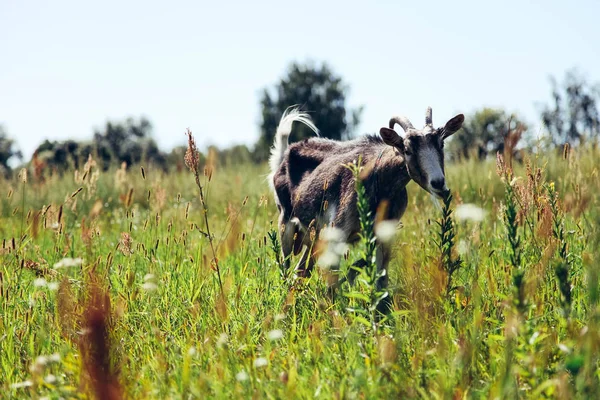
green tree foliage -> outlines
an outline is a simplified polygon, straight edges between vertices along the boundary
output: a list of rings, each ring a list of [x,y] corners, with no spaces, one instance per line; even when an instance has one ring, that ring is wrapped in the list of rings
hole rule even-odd
[[[450,153],[454,158],[465,159],[474,156],[480,158],[484,158],[489,154],[504,153],[505,140],[510,132],[517,130],[525,131],[526,126],[515,114],[507,114],[503,109],[488,108],[484,108],[474,112],[471,116],[467,118],[461,132],[453,136],[448,146]]]
[[[558,84],[555,78],[551,78],[552,90],[552,103],[543,107],[541,115],[543,121],[550,133],[552,140],[555,144],[563,144],[567,142],[575,144],[586,138],[597,138],[600,134],[600,113],[599,109],[600,97],[600,84],[590,85],[585,78],[576,70],[569,70],[562,83]]]
[[[8,137],[3,127],[0,124],[0,175],[6,175],[10,173],[11,169],[9,165],[9,161],[14,157],[20,159],[22,158],[22,154],[16,147],[14,140]]]
[[[139,122],[129,117],[124,123],[119,123],[107,122],[103,131],[95,131],[93,140],[95,148],[100,159],[104,161],[106,167],[112,162],[125,162],[129,165],[137,164],[144,160],[162,167],[166,167],[166,157],[159,149],[155,141],[151,138],[152,128],[151,124],[146,118],[142,117]]]
[[[339,140],[351,137],[360,120],[362,108],[352,109],[347,108],[346,97],[349,89],[340,76],[336,75],[325,63],[318,65],[293,63],[289,68],[286,74],[273,89],[264,89],[260,102],[262,116],[261,127],[261,135],[255,149],[255,158],[259,161],[265,160],[268,156],[280,118],[285,109],[291,105],[298,105],[304,110],[308,111],[319,129],[323,137]],[[292,140],[300,140],[315,135],[306,127],[300,124],[293,129]]]
[[[72,140],[60,141],[52,141],[46,140],[36,150],[37,157],[53,170],[62,171],[70,167],[75,168],[81,166],[87,159],[90,154],[99,159],[104,169],[122,162],[132,165],[144,161],[164,169],[167,167],[167,157],[158,147],[156,143],[151,137],[152,126],[148,120],[142,117],[139,121],[129,118],[124,122],[107,122],[104,128],[95,132],[92,141],[76,141]]]

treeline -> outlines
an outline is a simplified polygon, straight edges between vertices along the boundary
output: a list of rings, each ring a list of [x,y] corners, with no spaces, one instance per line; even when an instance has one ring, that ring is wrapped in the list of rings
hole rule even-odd
[[[203,162],[221,165],[252,162],[258,163],[266,161],[280,116],[289,105],[296,104],[309,111],[324,137],[340,140],[352,138],[360,121],[363,108],[350,109],[345,102],[349,86],[325,64],[318,65],[293,63],[283,78],[272,88],[265,88],[260,99],[262,120],[259,139],[253,147],[239,145],[224,149],[209,147],[202,155]],[[183,157],[186,147],[177,147],[168,152],[160,150],[153,138],[152,123],[147,118],[129,119],[122,121],[109,121],[88,140],[45,141],[38,146],[30,163],[37,169],[59,173],[83,165],[91,154],[104,169],[123,163],[130,165],[145,163],[164,170],[183,168]],[[540,117],[544,124],[545,141],[547,146],[561,146],[566,143],[575,146],[590,140],[597,141],[600,134],[600,84],[592,85],[576,70],[568,71],[562,83],[551,78],[551,101],[539,107]],[[509,150],[512,156],[519,148],[528,149],[533,143],[535,135],[529,131],[528,124],[519,115],[509,113],[501,109],[483,108],[468,115],[462,131],[455,135],[449,144],[449,152],[454,160],[475,157],[482,158]],[[10,159],[22,159],[22,154],[4,129],[0,125],[0,174],[10,175]],[[293,132],[292,141],[312,136],[311,132],[300,124]]]

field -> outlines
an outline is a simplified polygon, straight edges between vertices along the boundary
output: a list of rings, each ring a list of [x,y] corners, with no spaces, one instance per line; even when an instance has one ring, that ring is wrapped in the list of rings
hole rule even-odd
[[[3,397],[14,398],[349,398],[596,398],[600,392],[599,248],[600,203],[599,150],[591,147],[526,155],[523,163],[492,160],[447,165],[447,178],[454,199],[440,211],[416,184],[409,184],[409,206],[394,240],[394,254],[389,273],[393,311],[383,319],[373,309],[379,297],[367,268],[353,287],[345,283],[331,291],[327,285],[346,274],[351,263],[366,254],[370,233],[342,259],[341,272],[318,270],[308,280],[294,280],[282,267],[275,238],[277,213],[265,179],[267,166],[242,165],[222,167],[213,159],[198,173],[207,212],[201,203],[194,175],[186,168],[168,173],[139,166],[102,171],[91,159],[84,168],[61,175],[39,170],[0,183],[0,388]]]

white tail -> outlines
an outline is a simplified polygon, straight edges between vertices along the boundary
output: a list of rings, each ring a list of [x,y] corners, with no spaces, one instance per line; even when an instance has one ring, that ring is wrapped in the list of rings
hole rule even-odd
[[[297,121],[303,123],[318,135],[319,131],[308,114],[304,112],[299,111],[298,107],[292,106],[286,109],[281,119],[276,132],[274,142],[269,160],[270,171],[269,180],[269,184],[273,186],[273,177],[282,162],[284,154],[288,146],[288,141],[291,131],[293,122]]]

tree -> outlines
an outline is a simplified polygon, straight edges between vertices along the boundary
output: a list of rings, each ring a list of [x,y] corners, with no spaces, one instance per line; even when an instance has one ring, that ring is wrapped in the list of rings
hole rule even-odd
[[[467,119],[462,128],[462,131],[453,136],[448,146],[451,154],[456,158],[461,158],[465,159],[475,155],[480,158],[484,158],[489,154],[503,153],[504,149],[505,141],[511,132],[520,131],[521,133],[526,129],[526,125],[514,114],[508,115],[503,109],[486,108],[477,111]]]
[[[9,161],[14,157],[22,160],[22,154],[16,147],[14,140],[8,137],[3,127],[0,124],[0,175],[8,175],[11,170],[9,163]]]
[[[37,149],[35,153],[39,161],[44,163],[49,168],[62,172],[69,168],[77,168],[82,166],[87,160],[90,154],[99,159],[103,168],[108,169],[111,165],[118,165],[122,162],[132,165],[142,162],[148,162],[163,169],[167,169],[167,155],[162,152],[151,137],[152,124],[143,117],[139,121],[129,118],[123,122],[114,122],[108,121],[102,131],[96,130],[91,141],[81,141],[67,140],[62,142],[45,140]]]
[[[273,90],[264,89],[260,100],[262,117],[260,128],[261,134],[253,155],[257,161],[263,161],[268,157],[278,123],[285,109],[292,105],[299,105],[301,109],[309,112],[322,136],[337,140],[350,138],[360,121],[362,107],[355,109],[347,109],[346,104],[346,96],[349,89],[339,76],[335,75],[325,63],[318,65],[293,63],[289,68],[285,77],[280,80]],[[300,140],[315,135],[306,127],[299,124],[293,128],[292,140]]]
[[[146,118],[142,117],[137,123],[133,118],[129,118],[123,123],[107,122],[103,131],[95,131],[93,139],[98,156],[103,160],[106,168],[113,161],[122,162],[126,162],[129,166],[145,160],[164,166],[166,162],[166,156],[160,152],[155,142],[151,137],[152,125]]]
[[[564,81],[559,85],[554,78],[551,78],[552,92],[552,104],[543,106],[541,116],[543,121],[550,133],[552,140],[555,144],[563,144],[567,142],[575,144],[586,138],[597,138],[600,133],[600,114],[598,105],[600,101],[600,84],[590,85],[587,81],[576,69],[567,72]]]

